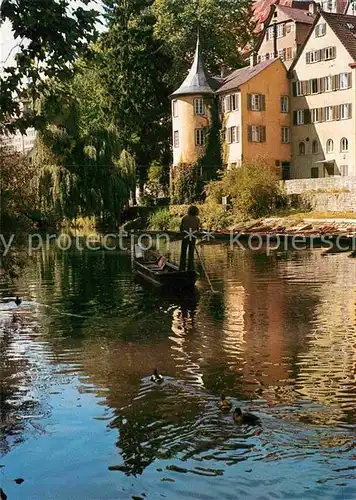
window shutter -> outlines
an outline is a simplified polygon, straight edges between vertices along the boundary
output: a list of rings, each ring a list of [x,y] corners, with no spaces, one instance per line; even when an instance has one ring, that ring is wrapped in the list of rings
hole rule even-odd
[[[308,81],[303,82],[305,88],[305,92],[304,90],[303,94],[308,95],[311,93],[311,80],[306,80]]]
[[[239,94],[237,93],[235,94],[236,110],[239,110]]]
[[[236,142],[240,142],[239,135],[239,126],[236,126]]]
[[[320,117],[319,115],[320,121],[325,121],[325,108],[320,108]]]
[[[261,104],[261,111],[265,111],[266,107],[265,102],[265,95],[261,94],[260,96]]]
[[[297,95],[297,84],[298,83],[294,82],[292,84],[292,93],[294,97]]]
[[[352,86],[352,73],[348,73],[348,88],[351,88]]]
[[[250,125],[248,125],[248,142],[252,142],[252,126]]]
[[[231,128],[230,126],[227,130],[227,141],[230,145],[231,141]]]
[[[348,117],[351,118],[352,118],[352,104],[350,104],[352,103],[348,104]]]
[[[333,75],[332,78],[332,89],[333,91],[336,90],[337,80],[339,77],[339,75]]]
[[[332,47],[332,58],[336,58],[336,47],[334,47],[336,46]]]
[[[309,109],[305,109],[304,112],[304,124],[308,124],[311,123],[311,114]]]
[[[247,94],[247,109],[250,110],[252,109],[252,96],[251,94]]]
[[[266,127],[264,126],[260,126],[260,142],[266,142]]]
[[[318,86],[319,92],[324,92],[325,88],[324,87],[324,78],[319,78],[318,81]]]
[[[340,106],[338,105],[334,106],[333,107],[333,119],[335,120],[339,120],[340,118]]]
[[[321,50],[320,60],[322,61],[325,60],[326,49],[325,48]]]
[[[293,124],[296,125],[297,123],[297,111],[293,111]]]
[[[310,62],[310,52],[307,52],[306,55],[306,63],[309,64]]]
[[[339,90],[340,88],[340,82],[341,76],[342,75],[339,74],[335,75],[335,90]]]

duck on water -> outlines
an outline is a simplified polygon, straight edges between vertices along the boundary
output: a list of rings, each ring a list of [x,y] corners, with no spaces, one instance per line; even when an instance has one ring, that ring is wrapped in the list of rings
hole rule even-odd
[[[234,409],[233,415],[233,419],[237,424],[241,425],[245,424],[250,425],[261,425],[261,420],[255,415],[251,413],[247,412],[242,412],[242,410],[238,407]]]
[[[162,383],[163,381],[164,380],[162,375],[158,373],[157,369],[154,369],[153,374],[151,376],[151,381],[157,383]]]

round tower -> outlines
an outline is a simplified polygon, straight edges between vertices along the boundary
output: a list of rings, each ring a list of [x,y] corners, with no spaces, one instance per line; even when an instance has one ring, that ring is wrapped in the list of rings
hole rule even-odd
[[[199,35],[198,34],[194,61],[186,78],[179,88],[170,96],[172,104],[172,120],[173,166],[182,163],[193,163],[202,155],[211,119],[211,103],[214,96],[214,90],[216,86],[216,82],[205,72],[203,61],[200,49]]]

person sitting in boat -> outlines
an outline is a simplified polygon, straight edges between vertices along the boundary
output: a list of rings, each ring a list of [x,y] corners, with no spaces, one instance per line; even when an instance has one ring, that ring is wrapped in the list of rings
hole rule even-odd
[[[189,207],[187,215],[182,218],[180,226],[180,232],[183,233],[181,249],[180,264],[179,268],[182,272],[186,270],[187,254],[188,252],[188,270],[194,270],[194,253],[196,237],[195,233],[199,231],[200,227],[200,220],[198,216],[199,212],[198,208],[193,205]]]

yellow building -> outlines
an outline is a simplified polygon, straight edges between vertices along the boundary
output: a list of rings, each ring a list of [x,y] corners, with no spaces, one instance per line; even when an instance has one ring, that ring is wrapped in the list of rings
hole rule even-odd
[[[217,92],[220,98],[223,125],[225,138],[224,153],[224,162],[228,165],[234,164],[238,165],[244,160],[250,161],[260,157],[272,166],[281,166],[284,173],[283,178],[289,178],[290,152],[290,131],[289,92],[286,68],[280,59],[273,59],[261,63],[237,70],[227,77]]]
[[[286,69],[280,59],[271,60],[236,70],[225,78],[212,78],[205,72],[198,38],[194,61],[187,77],[179,88],[171,95],[172,105],[173,166],[183,163],[193,163],[203,154],[207,131],[211,123],[211,107],[214,99],[218,99],[221,115],[223,143],[223,162],[228,165],[240,165],[242,160],[253,160],[260,157],[272,166],[280,166],[285,178],[289,178],[290,142],[289,87]]]

